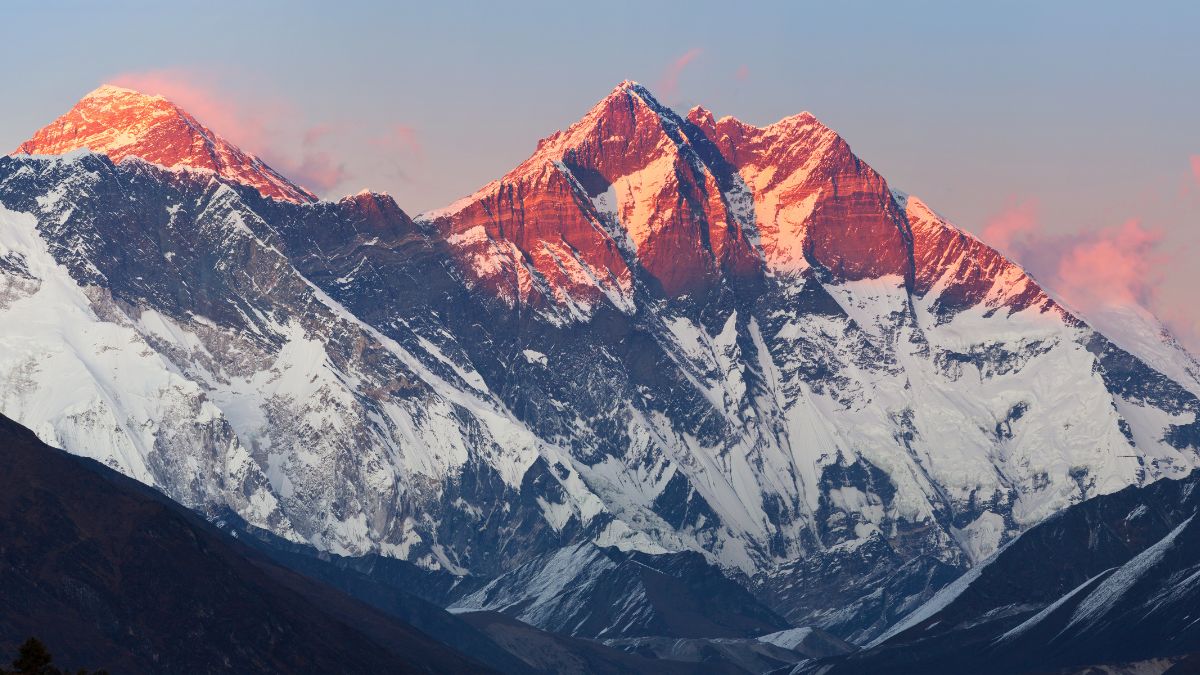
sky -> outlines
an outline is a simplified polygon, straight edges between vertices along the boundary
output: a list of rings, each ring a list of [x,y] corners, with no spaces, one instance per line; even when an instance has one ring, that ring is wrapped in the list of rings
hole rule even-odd
[[[663,102],[681,111],[697,104],[760,126],[806,109],[836,131],[894,187],[919,196],[945,217],[999,247],[1081,311],[1106,302],[1133,302],[1153,310],[1196,353],[1200,353],[1200,272],[1194,262],[1200,238],[1200,3],[1010,2],[608,2],[339,3],[275,2],[16,2],[0,5],[7,30],[0,49],[0,91],[4,91],[0,146],[13,148],[101,83],[112,82],[170,96],[214,130],[326,198],[370,188],[391,193],[410,214],[445,205],[498,177],[532,153],[538,140],[574,122],[624,78],[643,82]]]

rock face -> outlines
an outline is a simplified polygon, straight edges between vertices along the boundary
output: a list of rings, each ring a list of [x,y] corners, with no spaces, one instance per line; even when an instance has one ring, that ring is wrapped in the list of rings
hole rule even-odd
[[[309,202],[317,200],[313,194],[291,183],[260,160],[223,140],[190,115],[162,96],[153,96],[110,85],[104,85],[91,92],[69,111],[20,145],[15,152],[34,155],[56,155],[82,149],[105,154],[115,162],[131,156],[170,168],[185,168],[211,171],[228,180],[255,188],[264,196],[295,202]]]
[[[93,154],[0,158],[0,321],[0,409],[73,452],[87,453],[209,514],[232,510],[253,525],[342,554],[378,553],[446,571],[492,577],[582,543],[651,555],[693,551],[743,579],[789,622],[867,641],[957,573],[984,559],[1031,524],[1088,497],[1187,473],[1198,464],[1200,366],[1152,326],[1109,339],[1063,308],[1017,265],[909,196],[894,191],[833,132],[805,113],[762,128],[694,109],[685,119],[661,105],[641,86],[626,82],[506,176],[444,210],[410,219],[387,195],[361,194],[331,203],[269,199],[224,174],[167,170],[148,162]],[[871,569],[869,589],[848,584],[844,569]]]
[[[712,144],[720,155],[710,160],[730,174],[724,181],[736,193],[747,194],[753,206],[751,229],[757,233],[767,268],[783,274],[815,267],[849,281],[910,273],[908,224],[888,191],[884,179],[854,155],[845,141],[806,112],[760,129],[728,116],[714,123],[713,114],[697,106],[686,117],[699,145]]]

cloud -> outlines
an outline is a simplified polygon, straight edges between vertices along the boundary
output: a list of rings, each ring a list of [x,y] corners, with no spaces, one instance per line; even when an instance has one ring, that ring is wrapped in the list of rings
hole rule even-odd
[[[333,134],[337,128],[328,122],[309,126],[304,132],[303,137],[303,143],[307,146],[315,145],[325,138]]]
[[[320,123],[306,127],[300,135],[299,160],[294,157],[283,159],[284,163],[278,168],[294,180],[319,192],[327,192],[353,177],[344,162],[336,159],[333,153],[326,145],[327,140],[337,149],[338,136],[343,133],[343,129],[330,123]]]
[[[404,153],[409,153],[419,158],[424,158],[424,151],[415,128],[409,125],[397,123],[392,125],[379,139],[380,144],[392,150]]]
[[[1191,169],[1198,188],[1200,188],[1200,155],[1191,155],[1190,158]]]
[[[1194,312],[1164,303],[1161,292],[1164,286],[1166,268],[1174,259],[1162,250],[1165,230],[1145,227],[1139,219],[1130,219],[1119,225],[1095,229],[1082,229],[1064,234],[1048,232],[1038,220],[1038,201],[1010,199],[1004,210],[988,220],[981,234],[983,240],[1005,253],[1032,273],[1044,287],[1086,318],[1098,315],[1108,309],[1135,306],[1144,308],[1154,314],[1178,336],[1192,344],[1200,317]]]
[[[264,89],[261,82],[242,73],[220,73],[210,70],[187,68],[167,68],[145,71],[120,73],[107,80],[113,84],[167,97],[211,130],[246,151],[259,157],[293,181],[326,196],[340,196],[334,191],[346,188],[365,175],[377,175],[377,168],[398,165],[398,155],[424,160],[424,151],[416,130],[407,124],[394,124],[385,128],[363,128],[361,121],[353,124],[309,120],[301,106],[276,92]]]
[[[1033,233],[1037,226],[1037,217],[1038,203],[1036,199],[1019,200],[1014,197],[1010,197],[1004,210],[986,222],[982,234],[982,238],[991,245],[1002,251],[1010,251],[1016,241]]]
[[[1158,252],[1157,247],[1163,238],[1163,230],[1144,228],[1138,219],[1131,219],[1119,226],[1103,229],[1071,245],[1061,252],[1055,274],[1056,289],[1071,303],[1082,311],[1110,306],[1138,305],[1154,309],[1157,289],[1163,278],[1161,270],[1168,257]]]
[[[678,90],[678,79],[686,67],[703,53],[701,48],[693,48],[678,57],[668,65],[656,89],[663,98],[669,100],[674,98]]]
[[[249,97],[246,92],[233,91],[221,86],[221,79],[213,72],[183,68],[168,68],[136,72],[122,72],[108,79],[110,83],[150,94],[162,95],[175,103],[213,131],[249,152],[261,154],[270,152],[272,140],[272,119],[290,118],[295,112],[294,108],[280,99],[256,93]]]
[[[416,182],[416,177],[412,170],[415,164],[419,170],[425,162],[424,148],[417,131],[413,126],[401,123],[394,123],[372,140],[372,144],[380,157],[376,164],[384,175],[409,184]]]
[[[735,78],[739,81],[744,81],[748,79],[750,75],[750,71],[747,65],[743,64],[738,69],[735,74]]]

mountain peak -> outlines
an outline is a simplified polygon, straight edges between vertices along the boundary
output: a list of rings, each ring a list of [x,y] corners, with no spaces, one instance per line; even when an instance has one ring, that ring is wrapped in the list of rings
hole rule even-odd
[[[190,114],[165,97],[105,83],[88,93],[66,113],[36,133],[16,149],[13,154],[57,155],[85,148],[106,155],[115,163],[132,156],[169,168],[187,168],[211,171],[224,179],[252,187],[266,197],[300,203],[315,201],[314,195],[284,178],[255,156],[242,150],[211,131]]]
[[[592,306],[600,297],[624,298],[634,269],[641,268],[671,297],[705,291],[726,276],[756,275],[764,266],[776,272],[797,273],[815,265],[845,279],[911,276],[904,237],[905,223],[881,177],[854,156],[841,137],[804,112],[760,128],[726,116],[717,121],[709,110],[696,106],[683,119],[635,81],[625,79],[571,126],[540,141],[532,156],[473,195],[433,214],[446,236],[508,303],[542,294],[551,304]],[[563,259],[578,258],[578,271],[563,272]],[[504,240],[510,248],[492,245]]]
[[[636,81],[627,79],[622,81],[611,91],[609,95],[597,103],[587,115],[579,121],[577,125],[595,116],[597,112],[610,108],[614,101],[632,102],[636,105],[642,106],[660,115],[667,109],[654,96],[648,88]]]
[[[166,99],[159,95],[150,95],[128,88],[106,83],[101,85],[84,96],[83,99],[109,98],[118,97],[137,97],[147,99]]]
[[[696,105],[687,113],[687,118],[694,123],[703,122],[711,123],[714,118],[712,112],[700,105]]]

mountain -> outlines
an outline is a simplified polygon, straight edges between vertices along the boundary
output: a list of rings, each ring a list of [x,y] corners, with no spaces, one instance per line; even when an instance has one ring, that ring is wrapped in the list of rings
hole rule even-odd
[[[225,179],[254,188],[265,196],[295,202],[315,202],[316,196],[288,181],[256,157],[246,153],[219,137],[169,100],[112,85],[104,85],[89,93],[70,110],[20,145],[15,152],[32,155],[59,155],[82,149],[105,154],[118,164],[126,157],[136,157],[165,167],[211,171]]]
[[[853,646],[820,629],[803,628],[786,630],[753,638],[676,638],[659,636],[605,640],[605,644],[636,654],[647,655],[655,658],[707,664],[724,662],[733,664],[751,673],[765,673],[785,668],[790,669],[799,661],[840,655],[856,651]]]
[[[454,599],[473,592],[485,583],[480,577],[455,575],[444,570],[429,570],[408,561],[377,554],[354,556],[339,555],[320,550],[306,543],[292,541],[250,524],[231,512],[216,517],[213,522],[217,527],[284,566],[324,582],[370,604],[397,594],[405,600],[418,599],[425,602],[409,603],[419,606],[447,607]]]
[[[655,555],[604,548],[585,542],[533,560],[491,581],[484,587],[452,602],[452,611],[498,611],[550,631],[595,639],[655,636],[676,638],[709,637],[749,638],[790,628],[788,623],[753,597],[744,587],[729,579],[696,552]]]
[[[486,672],[486,667],[433,640],[416,629],[254,555],[191,512],[138,483],[90,461],[44,446],[31,432],[0,417],[0,463],[6,484],[0,495],[0,645],[9,654],[31,634],[45,641],[60,661],[106,668],[113,672]]]
[[[869,642],[949,581],[1052,513],[1093,496],[1186,474],[1198,464],[1200,366],[1149,321],[1107,337],[1070,311],[1012,261],[885,182],[839,136],[806,113],[761,128],[699,109],[678,116],[637,83],[625,82],[567,130],[546,138],[518,168],[445,209],[411,218],[387,195],[363,193],[332,202],[268,198],[234,174],[174,170],[139,156],[17,154],[0,160],[0,412],[71,452],[92,457],[214,518],[232,512],[254,526],[340,556],[385,555],[487,584],[530,563],[593,547],[641,557],[698,553],[792,626],[826,628],[841,638]],[[707,567],[697,565],[690,591],[707,589]]]
[[[1132,487],[1074,505],[1029,530],[986,561],[952,583],[866,649],[844,658],[798,666],[797,672],[847,672],[998,673],[1079,671],[1087,667],[1128,667],[1130,672],[1169,672],[1191,672],[1200,651],[1200,631],[1194,618],[1200,574],[1200,539],[1195,518],[1200,507],[1200,474],[1176,481],[1165,480],[1143,488]]]
[[[462,615],[463,619],[479,629],[511,652],[521,657],[534,672],[555,673],[580,673],[590,675],[623,675],[627,673],[647,673],[667,675],[746,675],[747,671],[727,661],[720,661],[701,664],[634,655],[591,641],[536,630],[525,624],[502,614],[490,612],[470,612]]]
[[[756,578],[753,583],[756,594],[784,613],[813,625],[818,625],[853,642],[866,641],[917,608],[935,592],[956,579],[961,571],[961,566],[940,560],[935,551],[908,556],[879,534],[875,533],[865,539],[855,540],[831,547],[821,554],[784,563]]]

